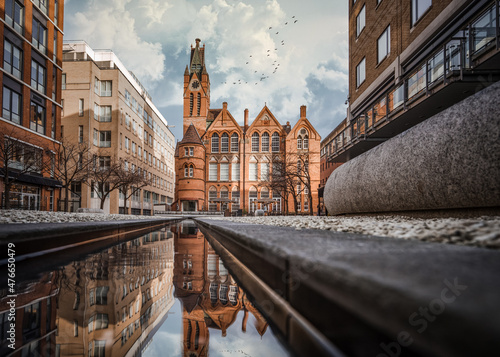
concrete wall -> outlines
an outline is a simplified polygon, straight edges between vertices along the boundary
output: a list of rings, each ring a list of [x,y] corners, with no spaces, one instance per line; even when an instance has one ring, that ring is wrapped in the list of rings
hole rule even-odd
[[[500,206],[500,106],[498,100],[500,96],[500,82],[489,87],[346,163],[334,171],[328,180],[325,189],[325,204],[330,214],[459,208],[488,207]]]

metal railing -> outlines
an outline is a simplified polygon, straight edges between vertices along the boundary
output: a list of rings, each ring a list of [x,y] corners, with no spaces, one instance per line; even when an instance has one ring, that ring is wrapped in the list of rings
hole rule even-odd
[[[497,1],[480,16],[470,23],[431,55],[417,65],[415,70],[405,76],[402,82],[381,95],[376,102],[352,120],[348,126],[331,140],[326,146],[326,155],[329,160],[333,158],[361,140],[366,138],[366,135],[376,131],[379,124],[390,121],[396,117],[399,112],[405,110],[414,101],[424,95],[431,95],[430,90],[435,88],[440,84],[448,84],[453,76],[462,79],[465,71],[473,69],[473,62],[491,48],[499,49],[500,38],[500,30],[497,19],[498,9]]]

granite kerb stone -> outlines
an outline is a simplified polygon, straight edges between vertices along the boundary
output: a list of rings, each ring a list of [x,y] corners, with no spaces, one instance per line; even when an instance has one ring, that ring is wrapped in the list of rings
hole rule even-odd
[[[273,288],[281,287],[278,281],[273,285],[259,266],[272,261],[274,267],[286,267],[285,275],[286,297],[290,304],[315,324],[324,320],[324,309],[330,304],[340,306],[386,335],[395,339],[401,331],[409,331],[414,342],[412,347],[428,355],[465,354],[500,346],[493,337],[500,333],[500,311],[496,308],[500,297],[500,284],[496,275],[500,268],[500,253],[491,250],[354,234],[272,227],[211,220],[196,220],[207,229],[237,243],[241,251],[231,251],[261,278]],[[411,325],[409,319],[422,308],[426,308],[432,303],[437,304],[444,289],[454,284],[467,286],[466,290],[451,303],[444,306],[444,311],[433,321],[426,321],[429,326],[423,334],[417,332],[417,327]],[[324,306],[310,306],[303,299],[312,294],[320,296]],[[245,259],[249,252],[254,253],[252,260]],[[467,339],[457,339],[457,335],[467,335]],[[232,245],[222,242],[230,251]],[[416,322],[423,323],[419,314]]]

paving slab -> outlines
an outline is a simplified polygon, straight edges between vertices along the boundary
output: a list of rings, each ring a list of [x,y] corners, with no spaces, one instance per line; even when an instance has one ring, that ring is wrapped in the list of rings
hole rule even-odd
[[[498,306],[500,299],[500,252],[481,248],[447,245],[364,235],[316,230],[298,230],[290,228],[238,223],[211,219],[195,219],[204,234],[212,236],[309,321],[348,356],[455,356],[490,355],[500,349],[500,310]]]

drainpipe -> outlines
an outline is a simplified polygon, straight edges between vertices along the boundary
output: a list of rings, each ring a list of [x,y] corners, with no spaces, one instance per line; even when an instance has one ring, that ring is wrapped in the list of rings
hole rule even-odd
[[[245,197],[246,167],[245,161],[246,155],[246,132],[248,125],[248,109],[245,109],[244,114],[244,121],[243,136],[242,140],[243,144],[243,159],[239,161],[242,162],[243,168],[242,190],[242,194],[241,193],[240,197],[242,196],[242,202],[243,204],[241,209],[244,210],[246,203]]]

